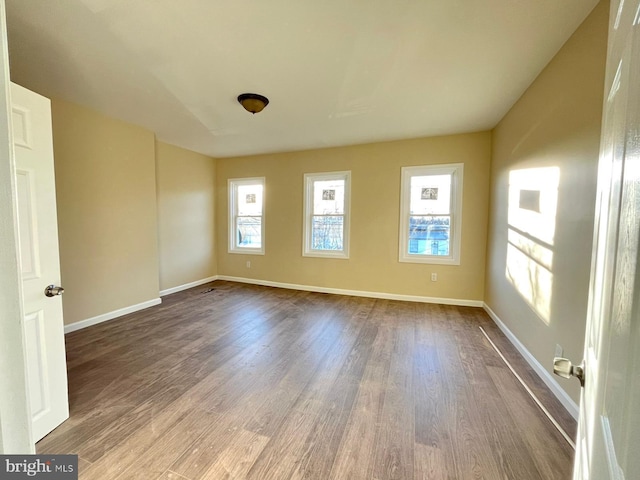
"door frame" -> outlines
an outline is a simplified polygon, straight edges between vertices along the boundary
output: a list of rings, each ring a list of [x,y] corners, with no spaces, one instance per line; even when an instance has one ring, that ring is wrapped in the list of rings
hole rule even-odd
[[[24,316],[22,301],[22,285],[20,276],[18,258],[16,189],[15,182],[15,164],[11,124],[10,83],[5,4],[4,0],[0,0],[0,101],[0,226],[0,313],[0,324],[3,333],[0,337],[0,453],[9,454],[24,454],[35,453],[35,446],[32,439],[31,424],[31,417],[27,387],[23,326]]]

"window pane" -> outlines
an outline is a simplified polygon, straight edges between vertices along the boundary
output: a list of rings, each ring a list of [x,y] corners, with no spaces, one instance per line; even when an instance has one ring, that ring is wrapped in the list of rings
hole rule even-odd
[[[410,254],[417,254],[443,256],[449,256],[450,236],[450,217],[446,216],[411,216],[409,224],[409,244],[408,246]]]
[[[314,216],[312,219],[312,231],[311,248],[315,250],[343,250],[343,230],[344,216]]]
[[[313,188],[314,195],[313,202],[313,215],[319,215],[344,214],[344,205],[345,183],[345,179],[338,179],[334,180],[330,180],[314,181]]]
[[[411,176],[410,206],[410,214],[422,215],[427,214],[450,214],[451,200],[451,174],[444,175]]]
[[[238,195],[238,209],[237,214],[241,216],[262,215],[263,199],[263,186],[258,184],[256,185],[239,185],[237,189]]]
[[[237,217],[237,246],[240,248],[261,248],[261,227],[262,217]]]

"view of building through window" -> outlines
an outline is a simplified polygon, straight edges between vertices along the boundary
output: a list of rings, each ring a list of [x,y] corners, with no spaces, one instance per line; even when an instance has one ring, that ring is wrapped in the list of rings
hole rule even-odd
[[[400,222],[399,261],[403,262],[460,265],[460,255],[462,220],[463,163],[431,165],[401,167],[401,213]]]
[[[229,195],[229,253],[253,254],[264,255],[264,194],[265,180],[263,176],[256,178],[228,179]]]
[[[263,198],[263,185],[259,184],[237,186],[237,221],[236,225],[238,238],[237,245],[240,248],[261,248],[262,242],[262,220]]]
[[[410,193],[410,211],[408,239],[409,254],[419,254],[448,256],[450,249],[449,241],[450,237],[451,195],[451,174],[439,175],[411,176]]]
[[[402,174],[400,261],[429,262],[459,264],[459,242],[462,174],[462,164],[451,164],[416,167],[403,167]],[[303,255],[310,256],[349,258],[348,247],[350,180],[350,172],[327,172],[314,174],[305,174],[305,219]],[[230,193],[230,252],[264,254],[264,178],[229,179]]]
[[[303,255],[308,256],[343,258],[348,258],[349,242],[350,171],[332,172],[304,174],[305,194],[305,214]]]
[[[343,250],[343,241],[345,185],[345,179],[334,179],[332,180],[319,180],[313,182],[313,205],[311,243],[312,250]]]

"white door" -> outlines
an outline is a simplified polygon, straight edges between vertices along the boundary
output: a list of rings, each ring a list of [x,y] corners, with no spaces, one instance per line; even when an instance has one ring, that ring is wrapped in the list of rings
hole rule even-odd
[[[62,299],[61,295],[45,296],[45,287],[60,284],[60,275],[51,118],[50,100],[17,85],[11,84],[11,93],[13,133],[16,163],[16,176],[20,254],[23,285],[25,318],[24,323],[28,386],[32,419],[33,440],[38,441],[69,417],[64,331],[62,312]]]
[[[640,175],[640,0],[611,0],[611,10],[602,137],[598,177],[598,197],[585,348],[585,387],[582,394],[577,447],[574,469],[574,480],[640,479]]]

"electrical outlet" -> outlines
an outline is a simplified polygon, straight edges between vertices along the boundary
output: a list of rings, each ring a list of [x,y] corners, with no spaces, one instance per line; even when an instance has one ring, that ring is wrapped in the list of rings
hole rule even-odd
[[[555,357],[563,357],[563,348],[561,345],[557,344],[555,348]]]
[[[437,282],[437,273],[431,273],[431,281],[435,282],[436,280]]]
[[[251,261],[247,261],[246,264],[246,268],[251,268]]]

